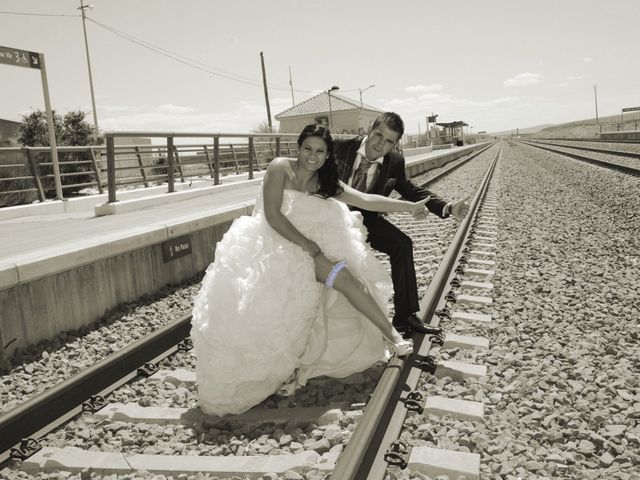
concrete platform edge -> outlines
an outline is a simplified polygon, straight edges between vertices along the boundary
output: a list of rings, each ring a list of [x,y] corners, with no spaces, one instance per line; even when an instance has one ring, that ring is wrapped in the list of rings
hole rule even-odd
[[[50,249],[41,249],[34,252],[13,257],[10,263],[0,263],[0,290],[9,288],[41,278],[75,268],[137,249],[156,244],[198,230],[226,222],[240,216],[250,214],[256,201],[247,201],[235,207],[223,209],[211,215],[195,215],[191,218],[153,224],[115,233],[110,236],[70,242],[63,251],[58,247]]]

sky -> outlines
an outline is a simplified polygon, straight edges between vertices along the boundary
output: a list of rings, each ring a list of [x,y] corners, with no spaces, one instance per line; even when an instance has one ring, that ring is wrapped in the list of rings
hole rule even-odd
[[[401,114],[410,133],[424,132],[427,114],[438,114],[438,122],[465,121],[476,131],[494,132],[595,117],[595,84],[599,116],[618,114],[621,108],[640,106],[640,68],[637,33],[640,22],[639,0],[405,0],[336,0],[314,1],[277,0],[90,0],[86,23],[99,127],[106,131],[247,132],[267,120],[259,52],[264,54],[272,117],[293,105],[289,82],[290,69],[296,104],[335,85],[341,89],[336,93],[359,101],[359,90],[375,84],[363,93],[363,103]],[[45,53],[51,104],[56,111],[92,110],[79,0],[1,0],[0,5],[0,46]],[[0,118],[15,120],[45,105],[39,71],[0,64]]]

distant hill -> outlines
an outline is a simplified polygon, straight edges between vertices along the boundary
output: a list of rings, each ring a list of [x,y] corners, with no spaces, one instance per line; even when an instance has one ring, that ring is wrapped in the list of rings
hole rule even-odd
[[[541,125],[531,127],[518,129],[520,134],[533,134],[538,132],[544,129],[555,125],[553,124],[545,124]],[[495,136],[506,136],[515,133],[516,129],[512,129],[514,130],[510,130],[498,132],[492,132],[487,135]]]
[[[525,135],[537,138],[582,138],[597,137],[600,132],[623,130],[637,130],[640,126],[640,119],[638,115],[634,118],[630,113],[625,118],[625,122],[620,124],[620,114],[608,116],[599,117],[597,124],[595,117],[561,124],[547,124],[526,128],[519,129],[520,135]],[[512,135],[516,129],[501,132],[491,133],[491,135],[498,136],[505,136]]]

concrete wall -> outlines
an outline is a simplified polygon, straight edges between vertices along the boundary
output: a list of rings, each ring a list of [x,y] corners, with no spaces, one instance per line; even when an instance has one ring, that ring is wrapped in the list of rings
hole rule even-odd
[[[107,310],[138,299],[144,295],[156,292],[166,285],[181,283],[206,269],[214,258],[215,246],[233,222],[227,214],[222,222],[190,233],[192,248],[192,254],[164,263],[160,242],[149,245],[73,268],[35,279],[0,291],[0,355],[11,356],[17,347],[24,347],[55,336],[65,331],[73,330],[99,320]],[[240,211],[233,213],[232,218],[250,212],[252,207],[245,207]],[[181,231],[177,236],[185,234]]]
[[[411,177],[419,175],[429,170],[436,168],[440,168],[450,162],[470,153],[471,152],[483,148],[488,145],[486,143],[482,144],[476,144],[469,146],[455,149],[454,151],[440,155],[436,158],[426,159],[428,160],[414,159],[411,157],[406,158],[406,168],[407,176]]]
[[[599,134],[599,139],[623,140],[640,140],[640,131],[636,130],[636,131],[630,130],[632,131],[608,132],[603,132]]]

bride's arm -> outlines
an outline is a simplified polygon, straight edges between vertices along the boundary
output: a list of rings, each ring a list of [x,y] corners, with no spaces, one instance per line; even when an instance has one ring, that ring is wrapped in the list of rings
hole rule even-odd
[[[263,186],[264,214],[267,221],[272,228],[286,239],[298,245],[307,251],[311,256],[315,256],[320,252],[320,248],[312,241],[308,239],[293,226],[281,211],[285,182],[287,176],[291,170],[289,160],[285,158],[277,158],[270,162],[264,177]]]
[[[424,210],[424,206],[430,197],[415,203],[403,200],[393,199],[380,195],[363,193],[351,187],[340,181],[341,193],[334,197],[343,202],[361,209],[366,210],[380,212],[408,212],[415,215]]]

